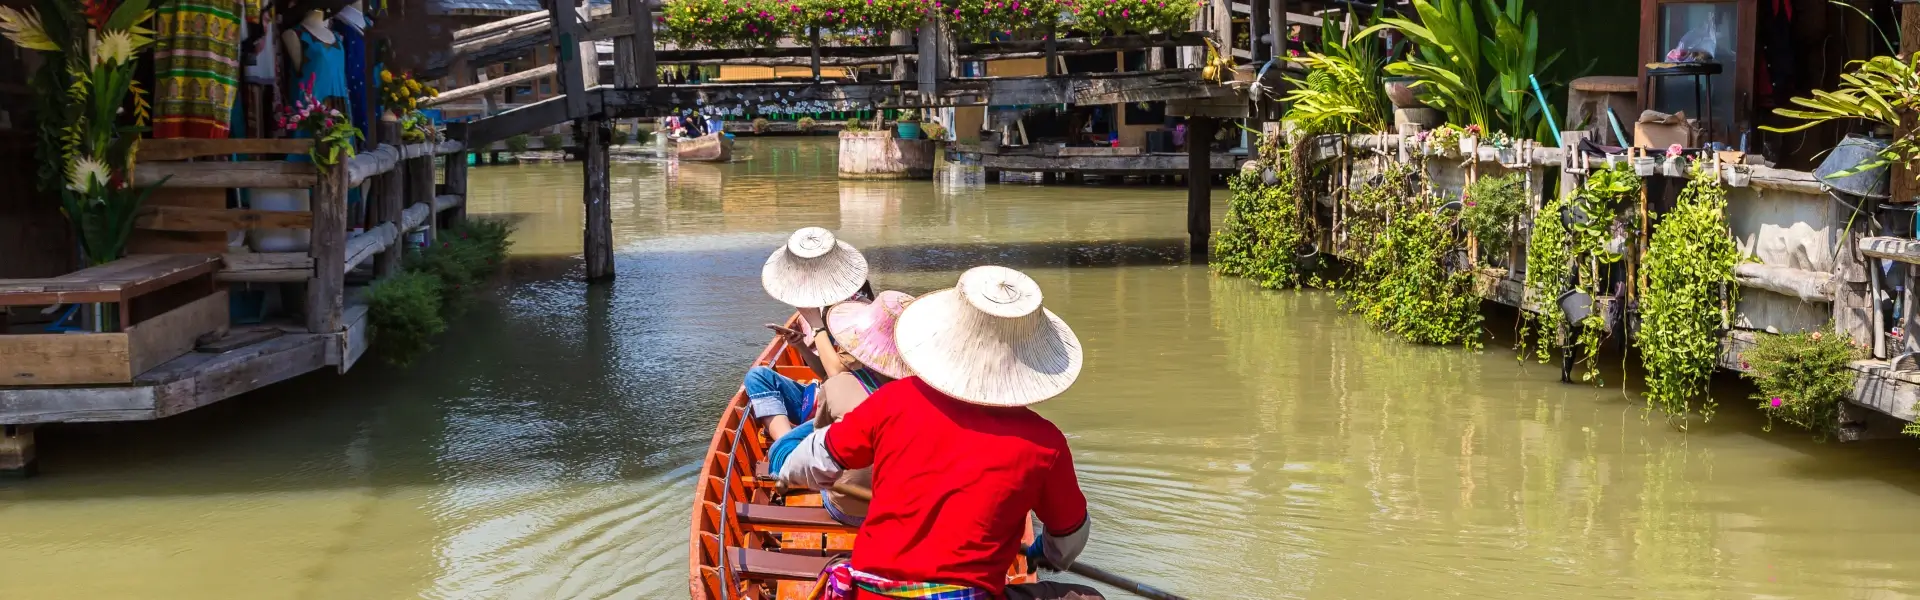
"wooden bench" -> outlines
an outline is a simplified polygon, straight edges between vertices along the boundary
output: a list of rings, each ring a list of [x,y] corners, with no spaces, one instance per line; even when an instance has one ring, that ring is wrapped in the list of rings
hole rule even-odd
[[[211,274],[220,267],[220,256],[208,254],[150,254],[131,256],[57,277],[36,279],[0,279],[0,307],[90,303],[111,303],[119,305],[119,324],[124,328],[216,291]],[[173,292],[176,286],[186,287],[184,299],[172,298],[173,302],[142,303],[142,297],[162,291]]]
[[[728,558],[735,572],[749,577],[781,580],[814,581],[829,564],[831,559],[826,557],[795,555],[772,551],[733,547],[728,547]]]
[[[54,278],[0,280],[0,307],[101,303],[117,305],[117,326],[114,331],[79,334],[38,333],[10,334],[0,322],[0,385],[32,386],[131,383],[135,377],[193,349],[198,337],[228,325],[229,300],[213,276],[221,261],[216,254],[157,254],[133,256]]]

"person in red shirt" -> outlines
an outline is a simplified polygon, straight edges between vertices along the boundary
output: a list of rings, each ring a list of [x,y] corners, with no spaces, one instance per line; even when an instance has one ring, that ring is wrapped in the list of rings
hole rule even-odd
[[[1003,267],[987,266],[966,271],[955,288],[930,293],[908,304],[895,325],[895,339],[904,362],[918,375],[885,384],[839,422],[808,435],[783,465],[778,476],[789,484],[824,490],[848,469],[872,468],[873,500],[857,536],[852,560],[829,573],[827,597],[857,599],[902,596],[943,599],[1102,599],[1092,588],[1055,582],[1007,585],[1006,574],[1023,551],[1055,569],[1067,569],[1085,546],[1092,527],[1064,434],[1028,406],[1063,393],[1079,375],[1083,353],[1076,336],[1059,317],[1041,307],[1041,291],[1029,276]],[[1045,532],[1034,548],[1020,547],[1030,512],[1039,517]]]

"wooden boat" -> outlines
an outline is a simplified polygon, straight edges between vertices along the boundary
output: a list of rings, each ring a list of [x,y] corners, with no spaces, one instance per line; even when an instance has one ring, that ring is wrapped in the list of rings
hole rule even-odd
[[[715,162],[722,163],[731,161],[734,141],[721,133],[712,133],[697,138],[678,140],[671,146],[673,154],[678,160],[696,162]]]
[[[851,553],[857,529],[835,522],[821,505],[820,494],[809,490],[794,490],[781,496],[767,473],[766,459],[772,442],[747,414],[748,400],[743,387],[734,395],[722,413],[702,465],[695,492],[689,549],[690,588],[692,600],[801,600],[810,596],[819,574],[834,557]],[[782,374],[803,382],[816,378],[798,354],[776,336],[750,366],[770,366]],[[1029,583],[1038,579],[1027,574],[1024,556],[1010,570],[1009,583]],[[1030,521],[1024,542],[1030,543],[1034,535]],[[797,315],[789,319],[787,327],[799,327]]]

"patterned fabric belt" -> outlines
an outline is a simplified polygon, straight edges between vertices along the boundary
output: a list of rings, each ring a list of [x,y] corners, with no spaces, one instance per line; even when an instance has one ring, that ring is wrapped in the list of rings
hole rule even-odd
[[[896,598],[934,600],[992,600],[991,594],[982,589],[956,585],[899,581],[889,579],[854,569],[846,562],[840,562],[830,567],[823,575],[826,584],[816,587],[816,593],[821,600],[850,600],[855,584],[864,591]]]

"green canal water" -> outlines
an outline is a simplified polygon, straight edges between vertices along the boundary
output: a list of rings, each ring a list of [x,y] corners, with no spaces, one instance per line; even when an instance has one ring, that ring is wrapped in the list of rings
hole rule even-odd
[[[1715,421],[1683,434],[1643,415],[1640,401],[1618,390],[1558,384],[1556,367],[1518,363],[1498,338],[1483,352],[1411,347],[1372,331],[1319,292],[1264,292],[1185,262],[1182,188],[837,181],[830,141],[741,140],[742,161],[728,166],[617,163],[611,179],[619,280],[602,288],[580,284],[581,176],[578,164],[475,168],[471,211],[518,219],[517,262],[507,283],[459,320],[434,353],[406,370],[367,360],[347,375],[314,374],[162,422],[46,427],[40,434],[43,476],[0,486],[0,598],[330,599],[335,598],[685,598],[687,531],[695,464],[747,362],[769,338],[760,325],[787,313],[758,289],[759,264],[794,227],[825,225],[867,252],[877,286],[918,293],[949,285],[965,267],[992,262],[1028,271],[1086,345],[1086,370],[1074,390],[1039,407],[1068,433],[1096,521],[1087,560],[1195,598],[1904,598],[1920,595],[1920,476],[1913,442],[1819,443],[1785,427],[1770,433],[1735,391]]]

